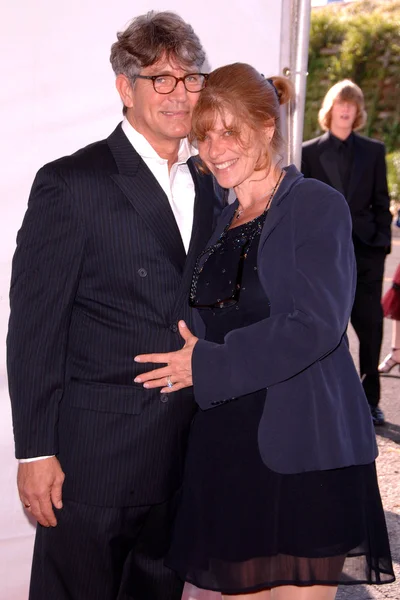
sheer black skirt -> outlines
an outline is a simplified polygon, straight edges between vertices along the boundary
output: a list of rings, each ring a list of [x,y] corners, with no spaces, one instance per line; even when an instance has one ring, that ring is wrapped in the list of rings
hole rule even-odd
[[[200,411],[195,418],[191,431],[182,496],[167,564],[183,578],[201,588],[233,594],[244,593],[281,585],[328,585],[366,583],[387,583],[394,580],[387,530],[376,477],[375,464],[291,475],[284,475],[271,471],[260,459],[257,441],[258,426],[267,392],[263,390],[207,411]]]

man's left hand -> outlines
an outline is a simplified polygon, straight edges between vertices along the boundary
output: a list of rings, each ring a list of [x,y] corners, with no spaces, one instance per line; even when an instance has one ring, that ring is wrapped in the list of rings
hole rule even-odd
[[[185,342],[183,348],[178,351],[166,353],[158,353],[135,356],[134,361],[142,363],[166,363],[167,366],[144,373],[136,377],[134,381],[137,383],[143,383],[145,388],[151,389],[152,388],[162,387],[160,393],[167,393],[174,392],[193,385],[192,374],[192,356],[194,347],[198,340],[190,331],[183,320],[178,323],[180,333]]]

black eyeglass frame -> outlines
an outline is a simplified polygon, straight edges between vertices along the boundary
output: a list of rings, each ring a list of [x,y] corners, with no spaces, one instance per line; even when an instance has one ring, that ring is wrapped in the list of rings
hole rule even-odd
[[[168,74],[162,74],[150,76],[142,75],[135,75],[135,79],[151,80],[153,84],[153,88],[155,92],[162,95],[166,95],[172,93],[176,88],[179,82],[182,81],[186,91],[190,93],[198,93],[203,90],[206,86],[209,74],[196,72],[194,73],[189,73],[182,77],[178,78],[172,75]],[[155,81],[161,77],[169,77],[175,79],[175,85],[170,91],[166,92],[161,92],[155,88]],[[190,90],[187,88],[186,81],[187,78],[194,75],[200,75],[204,78],[204,82],[202,87],[198,90]]]

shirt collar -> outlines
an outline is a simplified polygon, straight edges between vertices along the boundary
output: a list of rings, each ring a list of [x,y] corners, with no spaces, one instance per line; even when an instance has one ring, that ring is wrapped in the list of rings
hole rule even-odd
[[[160,157],[145,137],[145,136],[138,132],[131,124],[126,117],[125,117],[122,123],[122,129],[130,142],[135,149],[142,158],[151,159],[161,164],[166,164],[167,160]],[[178,165],[186,163],[189,158],[198,154],[198,150],[189,142],[187,138],[183,138],[180,142],[178,153],[178,159],[176,163]]]
[[[329,138],[330,142],[337,151],[342,145],[344,145],[350,148],[352,146],[354,138],[354,134],[352,131],[350,134],[345,140],[342,140],[334,135],[330,130],[329,133]]]

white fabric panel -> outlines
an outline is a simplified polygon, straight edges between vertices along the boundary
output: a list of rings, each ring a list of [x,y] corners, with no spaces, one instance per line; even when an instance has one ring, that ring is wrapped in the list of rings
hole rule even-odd
[[[31,184],[36,171],[46,162],[72,152],[87,144],[107,136],[121,119],[121,104],[114,85],[114,77],[109,61],[110,46],[116,39],[116,32],[124,28],[131,18],[152,9],[175,11],[192,24],[207,50],[210,69],[234,61],[249,62],[267,76],[279,73],[280,32],[282,0],[204,0],[198,4],[184,0],[156,1],[152,4],[144,0],[107,2],[103,0],[21,0],[17,2],[5,1],[2,6],[0,25],[1,136],[0,155],[0,198],[1,220],[0,251],[0,336],[5,339],[8,316],[8,292],[11,260],[15,245],[15,236],[23,217]],[[5,347],[2,343],[0,352],[0,600],[26,600],[34,530],[21,508],[15,484],[16,462],[14,458],[11,420],[5,370]],[[206,595],[187,589],[186,599],[213,600],[217,595]]]

